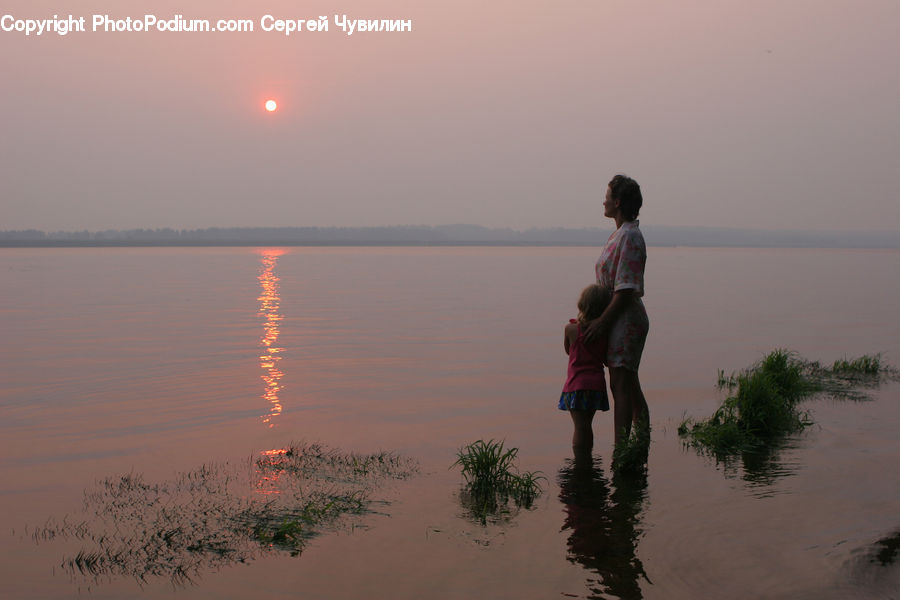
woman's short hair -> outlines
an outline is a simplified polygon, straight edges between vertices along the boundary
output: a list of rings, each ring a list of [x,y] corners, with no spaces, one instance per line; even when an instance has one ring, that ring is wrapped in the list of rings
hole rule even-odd
[[[608,184],[610,189],[613,200],[619,201],[619,205],[626,220],[631,221],[636,219],[642,206],[642,196],[639,184],[634,179],[622,174],[616,174]]]

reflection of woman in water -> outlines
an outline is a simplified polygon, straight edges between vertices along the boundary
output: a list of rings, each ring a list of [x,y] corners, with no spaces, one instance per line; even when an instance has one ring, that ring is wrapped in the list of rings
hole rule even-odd
[[[644,292],[644,268],[646,260],[646,246],[636,218],[643,203],[640,187],[636,181],[623,175],[617,175],[609,182],[603,207],[605,216],[614,219],[617,228],[604,247],[595,268],[597,283],[613,290],[613,299],[601,316],[590,323],[584,332],[587,343],[608,336],[607,363],[614,402],[615,444],[627,438],[633,423],[649,425],[649,411],[638,377],[638,369],[649,327],[649,322],[641,298]]]
[[[599,459],[592,459],[588,454],[580,454],[573,460],[567,460],[559,474],[560,498],[566,514],[563,530],[570,530],[568,559],[598,574],[599,580],[588,580],[594,598],[641,599],[640,579],[649,580],[635,551],[639,535],[640,512],[646,493],[646,478],[641,476],[633,478],[615,477],[612,492],[599,463]]]

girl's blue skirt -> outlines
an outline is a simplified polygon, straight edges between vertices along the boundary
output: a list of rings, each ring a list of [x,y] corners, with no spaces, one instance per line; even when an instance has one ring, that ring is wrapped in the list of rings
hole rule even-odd
[[[592,410],[609,411],[609,403],[606,389],[602,390],[580,390],[573,392],[562,392],[559,400],[558,407],[561,410]]]

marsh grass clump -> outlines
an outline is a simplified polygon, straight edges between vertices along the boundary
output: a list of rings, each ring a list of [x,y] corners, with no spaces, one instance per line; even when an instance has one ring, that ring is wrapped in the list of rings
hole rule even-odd
[[[211,464],[180,474],[171,480],[151,483],[134,473],[104,479],[85,493],[83,515],[77,520],[50,521],[33,532],[35,542],[48,542],[57,538],[80,540],[86,545],[73,556],[64,558],[62,567],[72,575],[80,575],[98,582],[117,576],[130,576],[142,583],[156,577],[167,577],[178,586],[191,583],[202,571],[240,562],[248,562],[265,553],[284,552],[299,556],[311,537],[338,526],[347,519],[369,513],[372,492],[383,479],[407,478],[419,470],[415,461],[392,453],[359,454],[342,452],[317,444],[294,444],[286,448],[264,452],[259,458],[239,464]]]
[[[347,453],[316,443],[310,444],[294,444],[286,448],[267,453],[256,460],[257,467],[266,473],[273,474],[279,473],[336,482],[354,482],[363,479],[375,480],[384,478],[405,479],[419,471],[416,461],[391,452],[381,452],[370,454]]]
[[[829,367],[823,367],[817,362],[810,363],[809,368],[812,376],[819,379],[822,392],[836,399],[859,400],[868,400],[869,396],[863,390],[875,388],[885,381],[895,381],[900,379],[900,372],[894,367],[884,362],[880,354],[864,355],[854,359],[845,358],[837,360]]]
[[[539,471],[519,472],[515,464],[519,448],[504,448],[504,442],[478,440],[459,449],[457,453],[457,459],[450,467],[460,466],[466,483],[461,494],[461,501],[471,515],[483,524],[487,523],[489,517],[497,519],[510,514],[510,500],[516,508],[522,507],[529,508],[542,490],[540,481],[546,479]]]
[[[613,453],[612,468],[617,475],[641,475],[646,473],[650,442],[651,440],[649,423],[644,422],[635,424],[627,437],[616,444]]]
[[[679,426],[679,435],[688,439],[690,444],[720,455],[752,450],[770,440],[802,429],[809,421],[805,414],[801,413],[797,405],[801,398],[813,392],[815,388],[804,374],[804,365],[794,354],[784,350],[775,350],[749,369],[726,376],[719,371],[718,387],[733,392],[708,419],[696,422],[686,419]]]
[[[866,399],[858,388],[878,385],[883,380],[897,378],[897,371],[882,362],[880,355],[865,355],[855,359],[839,359],[830,367],[824,367],[817,362],[808,362],[789,350],[776,349],[748,369],[727,375],[720,369],[717,384],[720,389],[726,389],[730,394],[709,419],[697,421],[685,419],[678,428],[679,435],[690,445],[710,452],[719,458],[743,452],[754,452],[771,445],[811,424],[808,414],[799,409],[799,402],[813,395],[826,394],[836,398]]]
[[[870,554],[870,562],[879,564],[880,566],[885,567],[894,564],[900,555],[900,529],[891,535],[879,540],[874,544]]]
[[[840,359],[835,361],[831,369],[835,374],[862,375],[876,375],[885,370],[880,354],[874,355],[865,355],[858,358],[850,360],[846,359]]]

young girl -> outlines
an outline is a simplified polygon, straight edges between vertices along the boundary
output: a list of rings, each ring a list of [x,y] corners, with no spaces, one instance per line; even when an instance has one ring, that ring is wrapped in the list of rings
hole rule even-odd
[[[574,425],[573,448],[577,453],[591,450],[593,443],[592,420],[596,410],[607,411],[609,407],[604,370],[606,358],[606,339],[585,344],[584,339],[584,329],[587,323],[599,317],[607,307],[612,297],[610,290],[593,283],[583,290],[577,304],[578,312],[578,319],[571,319],[564,329],[564,348],[569,357],[567,378],[557,408],[569,411]]]

